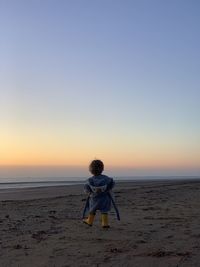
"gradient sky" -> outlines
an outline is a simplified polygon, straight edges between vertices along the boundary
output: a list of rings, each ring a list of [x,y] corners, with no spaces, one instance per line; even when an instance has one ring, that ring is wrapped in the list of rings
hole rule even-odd
[[[113,1],[39,0],[0,0],[0,172],[0,176],[14,176],[13,168],[21,168],[20,175],[47,175],[51,175],[54,167],[54,175],[80,175],[91,159],[100,158],[106,163],[108,173],[130,175],[166,175],[200,175],[200,31],[200,2],[196,0],[153,0]],[[46,172],[41,171],[43,165]]]

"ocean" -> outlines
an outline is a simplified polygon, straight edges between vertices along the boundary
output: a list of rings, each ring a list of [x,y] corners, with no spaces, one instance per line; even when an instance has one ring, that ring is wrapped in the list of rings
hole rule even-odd
[[[18,177],[16,178],[0,178],[0,189],[20,188],[28,188],[39,187],[58,186],[62,186],[79,184],[83,184],[86,179],[87,178],[81,177],[57,177],[59,178],[53,177],[40,177],[42,178],[36,177],[24,177],[20,178]]]
[[[0,178],[0,189],[23,188],[45,187],[52,186],[66,186],[80,184],[84,184],[87,178],[85,177],[40,177],[42,178],[36,177],[38,178],[30,177],[26,177],[21,178]],[[200,177],[198,176],[129,176],[124,177],[115,177],[114,179],[119,182],[126,182],[130,181],[134,182],[147,181],[159,181],[180,180],[195,180],[200,179]]]

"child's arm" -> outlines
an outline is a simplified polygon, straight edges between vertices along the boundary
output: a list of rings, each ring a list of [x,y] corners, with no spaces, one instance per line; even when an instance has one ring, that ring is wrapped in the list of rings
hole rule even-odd
[[[88,183],[87,182],[84,186],[84,192],[88,194],[92,193],[92,191]]]
[[[114,178],[110,178],[110,180],[107,186],[107,190],[109,191],[113,189],[115,185],[115,183],[113,179]]]

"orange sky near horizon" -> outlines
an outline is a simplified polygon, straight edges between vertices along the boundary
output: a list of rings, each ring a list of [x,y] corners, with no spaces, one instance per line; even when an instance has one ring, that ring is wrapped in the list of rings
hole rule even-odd
[[[72,135],[67,138],[63,136],[49,134],[37,134],[37,130],[35,134],[23,135],[21,132],[17,137],[17,134],[3,135],[0,132],[0,145],[1,149],[0,154],[0,165],[3,166],[86,166],[93,158],[100,158],[113,168],[117,167],[140,168],[189,168],[200,168],[200,151],[190,144],[188,146],[185,141],[169,139],[171,140],[163,140],[154,135],[154,140],[151,135],[148,140],[145,136],[139,136],[135,135],[132,139],[129,135],[122,143],[122,136],[113,136],[113,138],[97,136],[97,142],[90,136],[79,135],[81,136]]]

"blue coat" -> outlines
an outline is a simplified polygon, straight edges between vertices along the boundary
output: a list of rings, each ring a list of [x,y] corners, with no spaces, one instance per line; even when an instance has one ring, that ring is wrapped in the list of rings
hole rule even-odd
[[[97,211],[95,210],[100,210],[101,213],[107,213],[111,208],[111,199],[108,193],[114,187],[115,183],[113,179],[105,175],[100,175],[98,176],[93,176],[87,180],[87,182],[84,187],[85,192],[90,194],[89,205],[87,209],[87,213],[94,213]]]

